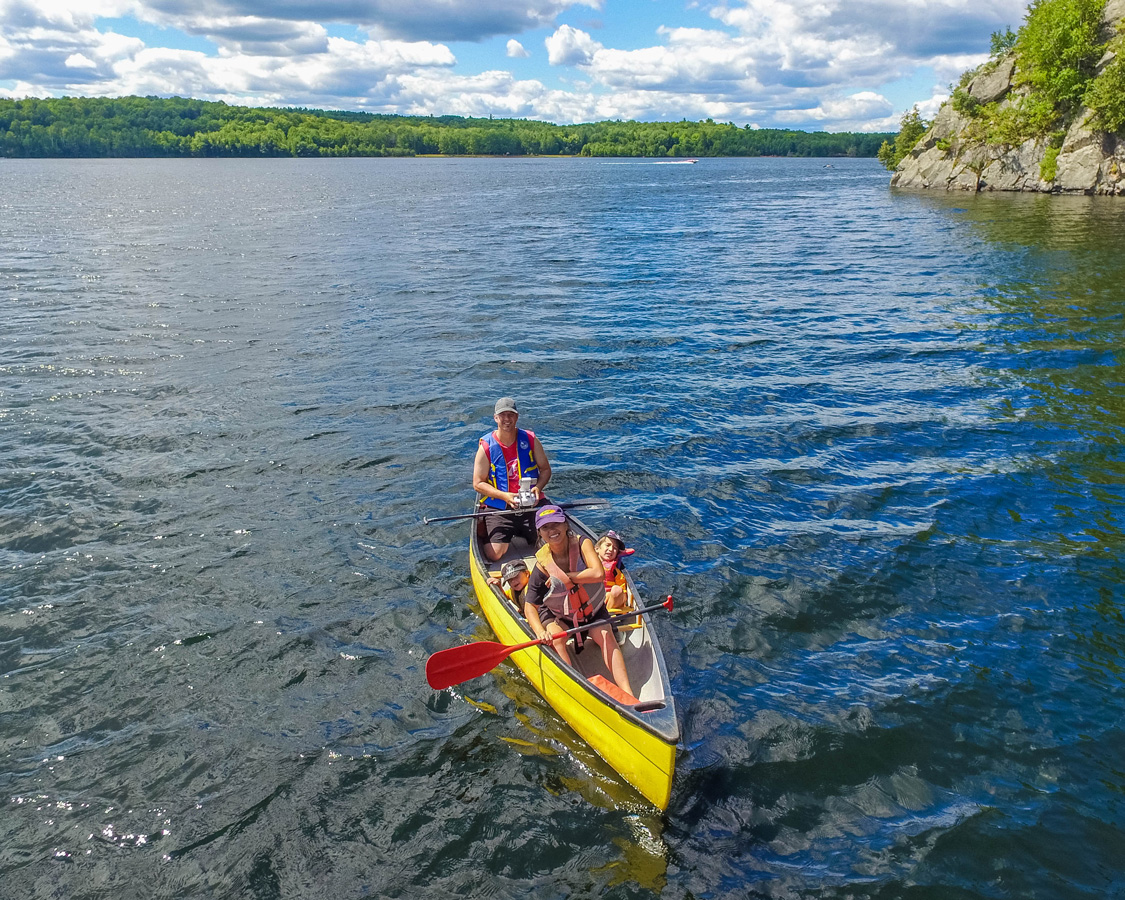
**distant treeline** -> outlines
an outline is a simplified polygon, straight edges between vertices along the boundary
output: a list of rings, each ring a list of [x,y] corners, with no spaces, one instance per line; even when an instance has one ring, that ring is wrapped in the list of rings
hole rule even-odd
[[[386,115],[301,109],[252,108],[182,98],[128,97],[0,100],[0,157],[288,157],[413,156],[423,154],[472,155],[566,155],[635,157],[774,156],[830,157],[835,156],[874,157],[883,141],[894,134],[808,132],[750,128],[712,122],[653,122],[613,121],[563,126],[530,120]]]

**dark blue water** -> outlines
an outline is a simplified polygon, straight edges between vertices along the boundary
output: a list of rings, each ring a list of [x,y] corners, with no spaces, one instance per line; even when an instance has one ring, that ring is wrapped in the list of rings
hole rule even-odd
[[[584,160],[120,161],[3,161],[0,178],[0,898],[248,897],[1093,898],[1125,895],[1125,608],[1122,603],[1125,493],[1125,205],[1116,199],[895,194],[873,160],[705,160],[696,165]],[[667,815],[653,812],[593,755],[509,666],[452,692],[430,692],[422,671],[430,652],[490,635],[473,602],[464,525],[422,525],[422,517],[465,511],[473,448],[499,395],[512,394],[552,455],[556,498],[611,497],[614,507],[583,519],[624,533],[637,551],[630,568],[651,598],[673,592],[681,607],[658,621],[685,739]]]

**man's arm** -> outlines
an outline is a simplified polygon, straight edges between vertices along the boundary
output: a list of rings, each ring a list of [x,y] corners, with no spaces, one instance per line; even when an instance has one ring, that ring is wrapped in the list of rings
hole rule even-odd
[[[539,471],[536,488],[541,496],[552,474],[551,466],[545,450],[538,437],[534,437],[533,451],[538,465]]]

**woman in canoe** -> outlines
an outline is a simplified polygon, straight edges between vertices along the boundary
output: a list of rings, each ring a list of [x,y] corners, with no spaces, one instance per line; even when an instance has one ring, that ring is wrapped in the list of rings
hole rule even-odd
[[[623,656],[614,636],[605,605],[604,569],[591,540],[569,530],[564,513],[559,507],[541,506],[535,513],[536,528],[542,544],[536,554],[536,563],[527,586],[525,597],[525,614],[536,636],[553,635],[552,646],[566,663],[574,666],[566,645],[567,638],[560,633],[570,628],[592,622],[597,623],[586,632],[575,635],[579,647],[584,638],[591,639],[600,647],[605,665],[619,688],[632,696],[632,691]]]

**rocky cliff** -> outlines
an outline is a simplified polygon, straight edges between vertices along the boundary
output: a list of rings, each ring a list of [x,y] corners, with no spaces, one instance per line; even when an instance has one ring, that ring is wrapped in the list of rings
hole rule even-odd
[[[1016,146],[988,143],[973,134],[971,118],[955,110],[952,101],[944,104],[930,128],[898,166],[890,183],[896,187],[976,191],[988,190],[1125,195],[1125,135],[1095,131],[1088,124],[1088,111],[1082,108],[1072,117],[1060,144],[1045,137],[1030,139]],[[1016,100],[1027,88],[1017,86],[1018,58],[1011,53],[969,80],[965,92],[980,105],[998,101],[1001,107]],[[1125,0],[1108,0],[1103,17],[1103,34],[1108,41],[1125,23]],[[1098,63],[1099,72],[1116,59],[1109,49]],[[1052,164],[1048,157],[1057,154]]]

